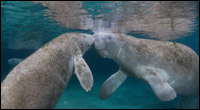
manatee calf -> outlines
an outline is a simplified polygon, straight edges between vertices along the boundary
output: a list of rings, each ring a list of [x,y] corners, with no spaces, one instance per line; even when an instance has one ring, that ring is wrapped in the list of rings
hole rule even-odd
[[[181,95],[188,96],[198,93],[199,89],[199,58],[197,54],[193,50],[186,46],[178,43],[166,41],[158,41],[154,40],[140,39],[126,35],[122,34],[104,33],[98,33],[94,35],[95,39],[94,44],[96,51],[104,58],[109,58],[113,60],[120,66],[119,70],[105,81],[102,86],[100,92],[100,99],[105,99],[111,95],[125,80],[127,76],[136,77],[141,79],[147,82],[151,87],[153,91],[158,98],[163,101],[169,101],[173,99],[177,96],[177,93]]]
[[[1,108],[31,108],[33,109],[38,108],[42,109],[43,108],[54,108],[56,105],[63,92],[71,77],[74,72],[78,78],[82,87],[87,91],[89,91],[93,85],[93,78],[90,69],[83,58],[84,53],[90,48],[94,41],[93,36],[87,34],[75,33],[67,33],[60,36],[49,42],[34,53],[28,57],[19,64],[12,70],[1,84]]]

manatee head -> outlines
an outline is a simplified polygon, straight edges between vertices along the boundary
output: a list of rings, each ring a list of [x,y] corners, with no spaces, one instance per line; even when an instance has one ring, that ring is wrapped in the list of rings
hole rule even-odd
[[[83,41],[84,49],[84,53],[89,50],[89,48],[93,45],[94,41],[94,37],[92,35],[86,34],[82,34],[82,36],[80,36],[81,40]]]
[[[94,45],[95,49],[100,56],[104,58],[109,58],[113,56],[116,56],[117,55],[119,50],[121,47],[122,46],[120,41],[119,36],[118,34],[110,33],[97,33],[93,35],[95,40],[94,43]]]
[[[76,41],[80,43],[78,43],[80,50],[81,48],[81,50],[83,54],[87,51],[89,50],[89,48],[93,45],[94,41],[94,37],[91,35],[87,34],[83,34],[81,33],[78,37],[77,35],[78,39],[75,39],[79,41]]]
[[[94,41],[94,37],[92,35],[80,33],[69,33],[65,34],[67,37],[70,37],[74,40],[72,42],[76,43],[74,44],[78,46],[82,53],[83,54],[87,51],[88,51],[91,46],[93,45]]]

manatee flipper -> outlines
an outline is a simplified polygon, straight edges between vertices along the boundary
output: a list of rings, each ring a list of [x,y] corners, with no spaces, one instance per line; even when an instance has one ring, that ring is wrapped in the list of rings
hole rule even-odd
[[[159,73],[152,68],[147,68],[149,67],[145,68],[145,74],[143,78],[145,79],[143,80],[146,80],[149,84],[158,98],[163,101],[168,101],[173,100],[176,96],[176,92],[162,77]]]
[[[82,57],[82,56],[79,55],[79,57],[77,56],[74,57],[74,63],[75,73],[83,89],[87,92],[90,90],[91,90],[91,89],[93,85],[93,78],[92,73],[90,69],[85,61]]]
[[[118,71],[108,78],[103,84],[100,90],[100,92],[99,96],[101,100],[103,100],[109,97],[109,95],[110,97],[112,93],[126,80],[127,76],[128,75],[124,74],[121,70],[118,70]]]

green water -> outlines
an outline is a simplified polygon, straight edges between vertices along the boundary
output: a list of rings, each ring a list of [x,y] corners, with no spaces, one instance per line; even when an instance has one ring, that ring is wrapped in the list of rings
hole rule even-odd
[[[128,77],[126,81],[116,90],[112,96],[105,100],[99,100],[99,92],[101,85],[107,78],[118,70],[118,65],[113,61],[108,59],[104,59],[100,57],[92,47],[84,56],[84,58],[89,66],[93,74],[94,80],[94,85],[91,91],[87,93],[83,90],[74,74],[55,108],[57,109],[70,108],[85,109],[97,108],[100,109],[124,109],[144,109],[148,108],[153,109],[172,109],[177,108],[180,101],[180,96],[171,101],[167,102],[160,101],[155,95],[149,85],[140,80]],[[1,1],[1,83],[3,80],[11,70],[11,66],[7,64],[8,59],[15,58],[19,58],[23,59],[27,57],[38,49],[43,45],[49,41],[63,33],[71,32],[75,32],[93,34],[92,30],[76,29],[66,28],[61,26],[55,21],[44,15],[48,14],[45,10],[49,9],[39,4],[33,4],[32,2],[24,1]],[[110,1],[98,1],[94,2],[88,1],[82,1],[83,9],[86,9],[92,17],[99,15],[108,13],[112,13],[112,9],[115,7],[121,7],[125,2],[114,3]],[[185,37],[177,39],[172,41],[178,42],[186,45],[190,47],[199,55],[199,15],[196,19],[197,25],[195,29],[192,33]],[[127,34],[140,38],[149,38],[145,35],[139,34],[131,32]],[[18,45],[14,45],[17,41]]]

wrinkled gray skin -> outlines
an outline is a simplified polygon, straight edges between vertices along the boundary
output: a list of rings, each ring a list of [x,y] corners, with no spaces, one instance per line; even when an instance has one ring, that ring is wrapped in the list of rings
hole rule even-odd
[[[90,90],[93,84],[93,80],[90,69],[82,58],[84,54],[90,47],[93,43],[94,40],[92,36],[87,34],[73,33],[67,33],[60,36],[54,39],[42,47],[37,51],[24,60],[19,64],[12,70],[1,84],[1,109],[6,108],[13,108],[17,109],[28,108],[34,109],[41,108],[39,109],[48,108],[54,108],[56,105],[71,77],[74,72],[75,71],[78,78],[82,86],[86,91]]]
[[[188,96],[197,94],[199,90],[199,58],[197,54],[190,48],[184,45],[178,43],[165,41],[158,41],[154,40],[140,39],[123,34],[105,33],[98,33],[93,35],[95,38],[94,46],[99,55],[104,58],[108,58],[114,60],[120,67],[119,71],[114,74],[108,79],[104,83],[100,91],[100,99],[105,99],[111,95],[126,79],[126,75],[139,78],[147,82],[151,87],[153,91],[158,98],[163,101],[169,101],[175,98],[177,93],[181,95]]]

